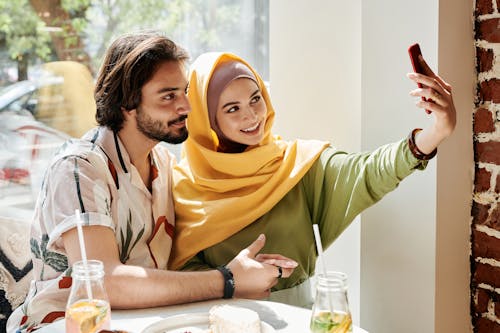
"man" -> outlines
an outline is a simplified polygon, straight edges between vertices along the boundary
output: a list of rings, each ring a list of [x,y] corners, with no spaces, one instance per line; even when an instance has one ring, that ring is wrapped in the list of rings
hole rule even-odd
[[[188,137],[185,123],[190,107],[186,94],[188,87],[186,72],[187,53],[173,42],[157,33],[142,33],[119,37],[108,49],[96,83],[95,96],[97,108],[96,119],[100,126],[90,131],[79,140],[71,140],[63,145],[49,167],[36,207],[31,241],[35,278],[25,303],[9,318],[8,331],[30,331],[63,316],[71,284],[70,266],[81,258],[76,222],[82,219],[87,258],[101,260],[105,268],[105,284],[112,308],[140,308],[226,297],[262,298],[269,295],[269,289],[277,283],[277,277],[290,275],[297,263],[278,255],[271,256],[266,262],[255,259],[265,240],[263,235],[225,266],[205,272],[176,272],[166,270],[174,234],[174,215],[171,191],[171,168],[174,161],[172,155],[158,142],[180,143]]]

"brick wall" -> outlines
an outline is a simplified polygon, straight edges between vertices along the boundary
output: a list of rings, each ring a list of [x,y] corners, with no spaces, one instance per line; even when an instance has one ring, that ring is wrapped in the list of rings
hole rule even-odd
[[[471,314],[475,333],[487,333],[500,332],[500,0],[475,0],[475,36],[477,75],[478,75],[473,127],[474,137],[475,180],[472,209],[471,246]]]

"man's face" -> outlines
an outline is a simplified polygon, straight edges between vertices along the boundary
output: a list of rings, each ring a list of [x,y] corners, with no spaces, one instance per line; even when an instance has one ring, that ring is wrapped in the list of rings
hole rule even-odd
[[[151,78],[141,89],[141,103],[136,110],[136,117],[137,129],[148,138],[159,142],[161,141],[173,144],[181,143],[187,139],[188,133],[185,120],[190,110],[189,102],[186,95],[188,83],[184,64],[180,62],[168,61],[159,65],[158,68]]]

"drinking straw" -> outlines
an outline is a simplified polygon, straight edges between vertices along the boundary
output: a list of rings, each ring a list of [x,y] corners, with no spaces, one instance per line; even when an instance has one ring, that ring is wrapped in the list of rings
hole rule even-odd
[[[320,259],[324,276],[327,278],[327,271],[323,253],[323,250],[320,236],[319,229],[317,224],[313,224],[313,230],[319,259]]]
[[[77,228],[80,248],[82,260],[83,265],[85,273],[85,278],[86,276],[85,282],[87,293],[89,300],[92,300],[93,298],[90,282],[89,275],[89,271],[87,263],[87,259],[84,240],[83,232],[82,228],[83,220],[82,222],[80,211],[76,208],[75,213],[77,217]]]
[[[322,245],[320,235],[319,229],[317,224],[313,224],[313,230],[317,249],[318,253],[318,257],[321,262],[324,277],[327,278],[327,270],[324,258]],[[332,296],[328,293],[329,306],[330,308],[331,320],[333,320],[334,316],[333,307],[333,303],[331,297]]]

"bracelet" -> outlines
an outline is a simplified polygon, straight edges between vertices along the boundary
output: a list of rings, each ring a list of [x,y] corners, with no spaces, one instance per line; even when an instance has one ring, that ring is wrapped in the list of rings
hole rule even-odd
[[[431,153],[427,154],[424,153],[420,151],[415,142],[415,134],[422,130],[421,128],[417,128],[413,130],[412,131],[408,137],[408,140],[409,148],[414,157],[418,158],[417,159],[426,161],[432,159],[437,153],[437,148],[434,149]]]
[[[228,267],[223,265],[224,266],[218,266],[216,269],[223,275],[224,281],[224,286],[223,297],[224,299],[228,299],[232,298],[235,290],[235,283],[233,275],[231,271]]]

